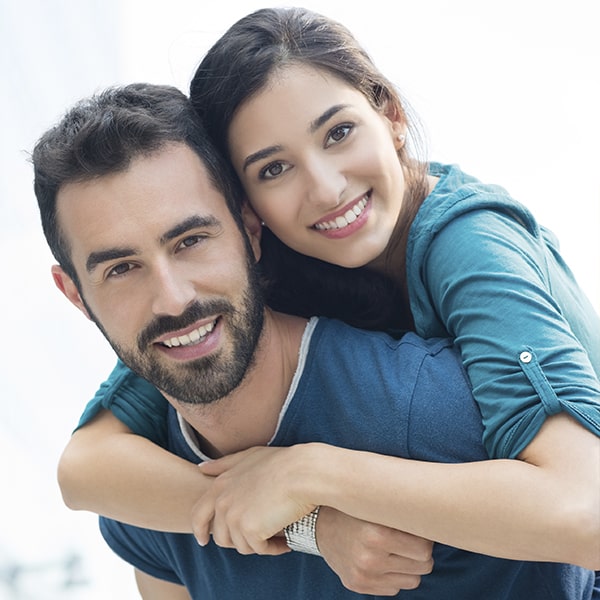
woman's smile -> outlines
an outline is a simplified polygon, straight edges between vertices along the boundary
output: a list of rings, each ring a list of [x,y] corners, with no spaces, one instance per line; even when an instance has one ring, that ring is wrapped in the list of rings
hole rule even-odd
[[[370,191],[356,201],[334,213],[329,215],[313,225],[314,229],[329,237],[335,238],[344,237],[353,233],[363,225],[367,220],[370,207],[369,203],[370,195]]]
[[[362,93],[328,72],[309,67],[296,65],[286,67],[272,74],[270,84],[239,107],[229,127],[230,154],[235,168],[242,181],[252,207],[273,233],[294,250],[341,266],[352,267],[366,265],[382,254],[389,242],[399,215],[405,188],[404,178],[396,147],[397,131],[404,125],[387,117],[383,110],[376,110]]]

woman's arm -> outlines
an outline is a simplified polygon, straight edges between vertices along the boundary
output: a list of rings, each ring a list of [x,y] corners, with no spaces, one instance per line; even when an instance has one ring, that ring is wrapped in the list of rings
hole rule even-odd
[[[337,479],[335,488],[324,481],[324,501],[357,517],[368,518],[378,512],[381,516],[381,522],[455,546],[482,553],[515,559],[560,562],[576,564],[592,569],[600,569],[600,439],[565,415],[549,418],[538,435],[517,460],[501,460],[478,463],[445,465],[407,462],[399,470],[393,459],[377,460],[376,464],[368,454],[362,452],[351,465],[365,476],[361,489],[369,489],[374,501],[368,505],[353,494],[339,494],[340,490],[348,484],[348,472]]]
[[[102,411],[93,420],[79,429],[73,434],[60,459],[58,470],[58,480],[65,504],[73,510],[88,510],[126,523],[157,530],[177,532],[191,532],[191,510],[197,500],[208,488],[211,478],[201,473],[197,466],[165,450],[144,438],[134,434],[108,411]]]
[[[195,509],[195,534],[201,542],[207,542],[209,529],[219,545],[260,553],[268,552],[270,537],[286,525],[300,518],[318,505],[331,507],[360,519],[368,520],[467,550],[505,558],[570,563],[593,569],[600,569],[600,440],[565,414],[548,419],[534,440],[517,460],[512,459],[463,464],[428,463],[339,448],[322,444],[308,444],[285,448],[257,448],[204,465],[202,471],[218,476],[210,491],[202,497]]]
[[[58,479],[65,503],[73,510],[88,510],[125,523],[156,530],[188,533],[192,531],[192,508],[215,478],[203,474],[197,466],[170,453],[146,439],[134,434],[109,411],[104,410],[73,434],[60,460],[58,471]],[[421,576],[432,571],[432,542],[413,535],[351,517],[334,510],[324,510],[319,522],[322,556],[348,589],[361,593],[395,595],[400,589],[413,589],[419,585]],[[288,550],[284,544],[279,546],[278,553]]]
[[[425,337],[450,335],[458,347],[472,385],[473,394],[480,408],[484,425],[484,442],[490,458],[516,458],[533,439],[547,416],[563,411],[600,436],[600,420],[597,415],[600,402],[600,356],[598,340],[600,321],[557,252],[532,224],[528,229],[508,213],[487,208],[454,216],[433,238],[420,242],[422,254],[416,253],[407,267],[413,274],[410,285],[414,296],[415,322],[426,328],[418,333]]]

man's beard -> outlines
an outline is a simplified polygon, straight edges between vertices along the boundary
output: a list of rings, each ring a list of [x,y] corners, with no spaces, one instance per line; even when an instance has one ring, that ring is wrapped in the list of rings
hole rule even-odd
[[[88,312],[122,361],[133,371],[175,400],[187,404],[210,404],[226,396],[241,383],[247,371],[252,367],[256,350],[264,324],[264,304],[262,290],[255,265],[249,265],[247,287],[240,307],[236,308],[228,300],[215,300],[202,303],[196,302],[188,307],[185,312],[176,317],[158,317],[138,335],[137,349],[127,349],[110,338],[98,320],[88,308]],[[148,351],[151,341],[163,334],[182,329],[199,320],[215,314],[220,314],[230,336],[232,353],[230,359],[221,352],[180,364],[166,365],[155,357],[159,350]]]

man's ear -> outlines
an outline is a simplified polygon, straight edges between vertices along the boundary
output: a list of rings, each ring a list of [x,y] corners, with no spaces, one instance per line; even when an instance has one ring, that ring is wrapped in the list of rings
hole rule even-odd
[[[256,261],[260,260],[261,252],[260,240],[262,233],[262,224],[260,219],[246,200],[242,207],[242,219],[252,247],[253,249]]]
[[[76,285],[73,281],[64,271],[59,265],[53,265],[51,271],[54,282],[57,287],[67,298],[71,303],[75,306],[90,320],[90,316],[81,297]]]

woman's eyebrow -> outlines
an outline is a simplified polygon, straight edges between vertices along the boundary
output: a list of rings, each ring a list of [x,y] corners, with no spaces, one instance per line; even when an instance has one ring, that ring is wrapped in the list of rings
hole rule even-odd
[[[275,146],[270,146],[253,153],[246,157],[242,166],[243,172],[252,164],[262,159],[267,158],[277,152],[281,151],[283,147],[279,145],[273,145]]]
[[[345,104],[339,104],[331,107],[318,117],[310,122],[308,130],[311,134],[315,133],[319,128],[336,114],[350,105]],[[283,147],[279,145],[273,145],[260,150],[249,155],[243,162],[242,169],[244,172],[251,165],[256,162],[269,157],[277,152],[281,151]]]
[[[327,110],[321,115],[311,122],[309,126],[309,132],[314,133],[325,123],[340,111],[348,107],[348,104],[339,104],[333,106]]]

